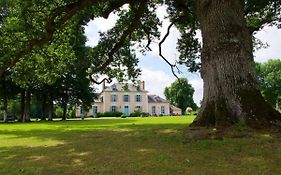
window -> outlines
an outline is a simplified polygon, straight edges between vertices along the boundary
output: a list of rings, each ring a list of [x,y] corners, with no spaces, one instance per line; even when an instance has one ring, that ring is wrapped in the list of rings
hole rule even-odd
[[[115,91],[117,91],[117,88],[115,84],[112,85],[112,90]]]
[[[141,111],[142,111],[142,110],[141,106],[136,106],[136,110]]]
[[[93,113],[93,117],[94,115],[95,117],[98,112],[98,107],[97,106],[93,106],[92,109]]]
[[[80,116],[84,116],[84,110],[81,106],[80,109]]]
[[[111,97],[111,102],[116,102],[117,100],[117,95],[116,94],[112,94]]]
[[[165,106],[161,106],[161,114],[163,114],[164,116],[165,112]]]
[[[141,95],[136,95],[136,102],[141,102]]]
[[[152,106],[152,114],[155,115],[156,113],[156,107],[154,106]]]
[[[116,112],[117,111],[117,107],[115,106],[111,106],[111,112]]]
[[[129,95],[124,95],[124,99],[123,97],[124,102],[129,102]]]

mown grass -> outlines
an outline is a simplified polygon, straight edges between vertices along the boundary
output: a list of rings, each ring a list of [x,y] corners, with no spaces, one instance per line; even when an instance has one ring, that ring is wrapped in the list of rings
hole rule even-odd
[[[188,141],[183,132],[194,118],[190,117],[157,117],[153,118],[149,118],[102,119],[82,120],[76,121],[36,122],[25,124],[12,123],[6,124],[0,124],[0,175],[24,174],[28,175],[33,174],[72,174],[131,175],[167,175],[206,174],[210,175],[223,174],[271,174],[269,175],[281,174],[281,139],[268,136],[264,136],[249,138],[231,138],[220,140],[208,140]]]

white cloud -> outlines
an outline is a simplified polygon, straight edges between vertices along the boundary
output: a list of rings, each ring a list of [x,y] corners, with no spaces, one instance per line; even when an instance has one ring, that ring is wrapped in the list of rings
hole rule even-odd
[[[112,28],[115,24],[119,17],[115,14],[111,13],[107,19],[100,17],[90,21],[85,28],[85,35],[86,35],[88,40],[86,43],[87,46],[91,46],[92,47],[96,45],[97,45],[98,42],[100,37],[99,36],[99,32],[104,32]]]
[[[170,85],[174,80],[175,78],[169,75],[164,71],[158,71],[160,70],[155,71],[150,69],[143,68],[142,71],[141,79],[144,81],[145,81],[145,87],[149,92],[149,94],[154,94],[158,95],[162,97],[166,97],[164,95],[164,89],[165,87]]]
[[[158,95],[162,97],[166,97],[164,95],[164,88],[171,85],[176,79],[176,78],[168,74],[164,71],[155,70],[144,68],[142,70],[142,74],[141,79],[145,81],[146,90],[150,91],[149,92],[149,94],[154,94]],[[201,100],[202,100],[203,94],[203,81],[202,79],[198,77],[197,79],[189,80],[189,82],[195,90],[195,92],[193,96],[194,101],[199,105]]]
[[[265,28],[258,32],[256,35],[257,38],[261,39],[262,42],[270,44],[269,45],[269,47],[264,49],[261,49],[257,51],[254,53],[255,57],[255,61],[260,62],[265,62],[269,59],[281,59],[281,30],[276,28],[277,27],[265,27]]]
[[[200,102],[203,98],[203,80],[201,78],[197,78],[199,79],[195,79],[190,81],[189,82],[195,90],[193,97],[195,103],[199,106],[200,106]]]

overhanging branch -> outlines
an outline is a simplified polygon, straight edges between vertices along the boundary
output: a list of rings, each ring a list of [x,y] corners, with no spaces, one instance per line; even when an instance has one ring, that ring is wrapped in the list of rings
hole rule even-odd
[[[175,70],[175,68],[180,72],[179,68],[177,67],[176,63],[174,64],[171,63],[163,56],[162,51],[162,45],[165,41],[169,35],[170,34],[170,30],[174,24],[175,24],[176,20],[172,22],[170,22],[172,23],[168,26],[167,31],[163,38],[159,43],[158,45],[159,47],[159,56],[169,65],[174,76],[178,79],[179,79],[175,72],[174,68]]]
[[[108,59],[100,66],[96,69],[95,68],[95,72],[98,72],[104,70],[110,63],[114,61],[114,57],[113,56],[124,44],[128,36],[130,36],[139,25],[139,21],[144,12],[144,10],[146,6],[147,1],[145,0],[143,1],[141,1],[137,10],[135,13],[135,15],[130,24],[120,37],[119,41],[115,43],[115,44],[108,54],[107,55]],[[92,78],[92,75],[91,76]]]
[[[31,53],[35,46],[36,47],[40,47],[46,44],[52,40],[54,34],[58,29],[62,28],[65,23],[76,14],[80,11],[87,7],[93,5],[97,5],[98,3],[107,2],[104,0],[80,0],[73,3],[62,6],[54,9],[46,19],[46,23],[45,32],[43,36],[39,39],[34,39],[29,41],[24,48],[23,48],[14,54],[5,56],[8,60],[9,58],[11,60],[5,64],[0,70],[0,78],[2,78],[4,74],[5,71],[10,69],[15,66],[16,63],[20,61],[23,57],[29,53]],[[114,10],[131,1],[132,0],[122,0],[115,3],[110,4],[110,5],[105,11],[103,15],[104,16],[105,16]]]

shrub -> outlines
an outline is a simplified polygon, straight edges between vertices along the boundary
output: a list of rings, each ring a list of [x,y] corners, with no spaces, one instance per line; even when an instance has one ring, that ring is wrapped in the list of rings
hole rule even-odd
[[[139,117],[141,113],[139,110],[136,110],[130,114],[130,117]]]
[[[141,112],[141,115],[139,116],[144,117],[148,117],[149,115],[149,113],[147,112]]]
[[[103,117],[104,117],[104,114],[99,112],[98,112],[96,116],[96,118]]]
[[[140,110],[135,110],[134,112],[130,114],[130,117],[148,117],[149,115],[149,113],[138,111]]]
[[[121,117],[123,113],[121,112],[115,111],[117,112],[111,112],[97,113],[97,117]]]
[[[59,105],[55,110],[55,113],[56,117],[62,117],[63,115],[63,107],[62,109]]]

